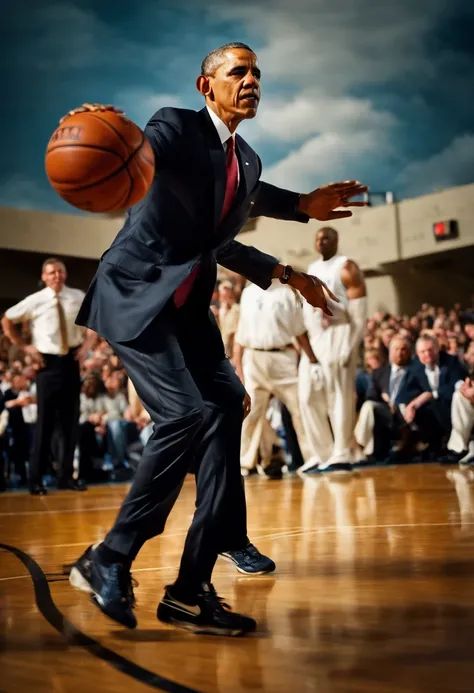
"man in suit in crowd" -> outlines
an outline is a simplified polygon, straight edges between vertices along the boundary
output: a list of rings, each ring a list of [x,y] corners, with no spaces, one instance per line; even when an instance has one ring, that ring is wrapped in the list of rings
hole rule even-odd
[[[367,392],[366,399],[361,408],[358,421],[354,430],[354,436],[356,441],[362,448],[368,457],[380,461],[387,459],[391,451],[393,443],[397,444],[405,433],[406,428],[399,406],[410,401],[417,393],[416,384],[413,380],[411,372],[411,346],[409,340],[396,334],[392,339],[389,345],[389,363],[373,371]]]
[[[367,189],[355,181],[337,183],[300,195],[260,182],[261,160],[235,130],[240,121],[255,117],[260,99],[260,72],[255,54],[247,45],[234,43],[212,51],[203,61],[196,86],[205,100],[205,109],[198,111],[170,108],[161,109],[150,120],[144,131],[154,150],[157,174],[146,198],[129,210],[124,226],[102,259],[77,319],[107,339],[123,363],[154,424],[131,487],[113,527],[99,547],[89,547],[70,572],[73,585],[90,592],[104,613],[129,628],[136,625],[130,566],[144,542],[162,532],[194,456],[197,492],[196,511],[188,534],[176,583],[167,587],[158,609],[158,619],[196,632],[235,635],[255,630],[255,621],[224,608],[210,581],[218,553],[245,549],[247,538],[244,488],[240,470],[240,440],[243,415],[249,411],[250,401],[225,355],[219,330],[209,306],[215,283],[217,262],[266,289],[276,277],[299,291],[312,305],[328,311],[322,281],[280,264],[276,258],[233,240],[251,215],[305,222],[312,217],[325,220],[351,215],[351,211],[333,211],[342,206],[363,205],[349,200]]]
[[[451,430],[451,407],[456,385],[460,386],[467,376],[467,372],[461,363],[459,358],[439,349],[439,345],[435,337],[425,335],[416,340],[416,358],[413,368],[414,386],[412,396],[403,412],[404,419],[409,425],[415,422],[420,432],[420,436],[424,442],[428,443],[430,454],[435,457],[441,454],[443,446],[443,439],[447,439]]]

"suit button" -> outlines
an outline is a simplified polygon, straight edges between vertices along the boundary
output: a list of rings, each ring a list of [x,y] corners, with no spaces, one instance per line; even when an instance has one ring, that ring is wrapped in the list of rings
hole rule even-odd
[[[254,201],[251,201],[250,204],[253,205],[254,205]]]

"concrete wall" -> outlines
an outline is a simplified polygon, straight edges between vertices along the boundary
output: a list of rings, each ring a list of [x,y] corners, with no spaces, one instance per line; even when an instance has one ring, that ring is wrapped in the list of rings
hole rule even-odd
[[[123,222],[121,218],[109,219],[101,216],[56,214],[51,212],[24,210],[8,208],[0,208],[0,248],[27,251],[32,251],[49,255],[54,254],[97,259],[108,247],[121,227]]]

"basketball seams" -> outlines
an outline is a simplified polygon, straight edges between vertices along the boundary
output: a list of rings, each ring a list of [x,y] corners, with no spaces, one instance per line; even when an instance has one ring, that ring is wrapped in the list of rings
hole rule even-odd
[[[113,211],[117,209],[124,209],[128,206],[127,204],[133,192],[134,186],[134,180],[127,166],[126,171],[129,177],[130,185],[128,190],[125,196],[125,200],[119,203],[117,202],[115,203],[113,208],[108,211]]]
[[[55,146],[51,149],[47,149],[47,155],[52,153],[59,149],[72,148],[70,149],[85,148],[103,151],[113,155],[120,159],[122,163],[126,163],[126,161],[122,155],[112,149],[97,145],[89,144],[71,143],[66,144],[62,144]]]
[[[107,125],[119,138],[126,146],[128,151],[130,151],[130,145],[124,137],[123,137],[121,132],[113,125],[109,121],[98,116],[96,113],[86,112],[84,115],[91,117]],[[143,132],[142,135],[142,141],[139,148],[143,145]],[[138,130],[138,126],[134,126],[137,128]]]
[[[48,175],[50,181],[60,195],[64,194],[64,199],[74,205],[74,193],[90,195],[91,199],[89,211],[97,211],[104,212],[125,208],[135,203],[134,198],[138,196],[142,198],[149,186],[148,179],[140,164],[142,158],[145,169],[147,166],[154,166],[154,162],[150,158],[146,145],[148,141],[142,130],[131,121],[131,127],[136,128],[136,132],[129,133],[134,137],[139,136],[140,140],[138,145],[132,148],[127,140],[127,133],[122,134],[119,129],[120,125],[115,126],[99,114],[91,113],[82,113],[81,117],[87,116],[104,123],[117,139],[117,148],[113,149],[113,143],[106,142],[106,146],[68,141],[59,143],[47,149],[47,155],[54,157],[55,150],[65,150],[66,160],[69,156],[68,150],[80,149],[86,158],[88,149],[92,158],[92,152],[103,152],[114,157],[110,164],[117,163],[117,168],[98,180],[79,185],[72,181],[57,180],[53,177]],[[106,185],[107,209],[94,210],[94,189],[98,189]],[[60,164],[62,158],[58,158],[58,164],[52,166],[53,170]],[[128,179],[126,185],[123,176],[125,171]],[[77,207],[85,209],[78,200]],[[125,151],[121,152],[120,145],[125,146]],[[114,193],[119,196],[113,202]],[[104,132],[103,136],[107,141],[108,139]],[[141,159],[135,159],[138,154]]]
[[[72,185],[75,187],[65,192],[71,192],[76,191],[81,192],[81,191],[93,188],[103,183],[108,181],[122,171],[127,168],[127,164],[125,161],[119,168],[115,170],[111,173],[104,177],[92,183],[82,186],[78,186],[72,183],[63,183],[59,181],[56,181],[56,184],[63,185]]]

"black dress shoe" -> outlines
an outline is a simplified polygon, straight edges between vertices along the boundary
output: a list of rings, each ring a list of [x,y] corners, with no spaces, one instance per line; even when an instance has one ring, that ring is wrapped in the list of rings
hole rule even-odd
[[[276,567],[274,561],[268,557],[260,553],[253,544],[249,543],[247,547],[242,550],[230,551],[221,553],[220,555],[234,564],[239,572],[245,574],[255,576],[266,574],[275,571]]]
[[[33,484],[31,485],[29,490],[31,495],[47,495],[47,490],[42,484],[38,483],[37,484]]]
[[[462,459],[468,454],[468,450],[464,450],[459,453],[451,450],[448,450],[445,455],[441,457],[440,462],[441,465],[454,465],[459,463],[461,459]]]
[[[69,577],[70,584],[75,588],[90,594],[93,602],[108,617],[126,627],[132,629],[136,627],[137,621],[133,611],[135,604],[132,576],[127,566],[119,563],[108,564],[100,561],[97,551],[90,546],[72,567]]]
[[[87,490],[87,486],[82,479],[73,480],[75,479],[71,479],[69,480],[58,480],[57,485],[58,490],[68,490],[83,491]]]
[[[157,617],[160,621],[186,629],[198,634],[205,634],[231,636],[236,636],[255,631],[257,625],[255,619],[232,612],[229,607],[217,594],[213,586],[209,584],[203,584],[202,589],[191,605],[177,599],[172,592],[173,586],[166,587],[165,594],[157,609]]]

